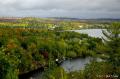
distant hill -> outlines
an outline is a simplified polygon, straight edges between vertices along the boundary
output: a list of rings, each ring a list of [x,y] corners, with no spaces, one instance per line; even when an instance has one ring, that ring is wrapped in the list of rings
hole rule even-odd
[[[18,17],[0,17],[0,22],[13,22],[22,18]]]
[[[84,19],[76,18],[62,17],[48,17],[44,19],[41,20],[46,20],[57,21],[77,21],[89,23],[107,23],[116,22],[120,22],[120,19],[110,18],[103,18],[89,19]],[[0,17],[0,22],[15,22],[20,19],[27,18],[25,17]],[[31,18],[36,18],[34,17],[30,17]],[[40,17],[35,17],[38,18]],[[55,20],[53,20],[53,19],[54,19]],[[28,18],[29,18],[29,17],[28,17]]]
[[[58,20],[65,20],[72,21],[76,21],[89,22],[117,22],[115,21],[119,22],[118,21],[120,22],[120,19],[108,18],[102,18],[90,19],[84,19],[76,18],[72,18],[60,17],[48,17],[50,18]]]
[[[47,17],[49,18],[59,20],[81,20],[78,18],[73,18],[61,17]]]

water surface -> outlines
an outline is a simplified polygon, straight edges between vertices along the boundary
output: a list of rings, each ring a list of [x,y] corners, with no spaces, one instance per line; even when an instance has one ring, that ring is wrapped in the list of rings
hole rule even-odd
[[[86,64],[91,63],[89,62],[93,59],[89,57],[85,58],[81,58],[69,60],[65,60],[61,65],[61,67],[63,67],[66,72],[76,71],[79,70],[83,70],[84,69]]]
[[[100,38],[104,37],[103,33],[102,32],[103,29],[83,29],[81,30],[69,30],[72,31],[81,33],[88,34],[90,36],[95,37],[99,37]]]

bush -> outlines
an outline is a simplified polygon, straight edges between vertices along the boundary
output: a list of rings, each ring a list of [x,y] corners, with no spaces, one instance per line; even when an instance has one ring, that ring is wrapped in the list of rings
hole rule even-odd
[[[77,56],[76,52],[72,51],[68,51],[67,53],[67,57],[73,58],[77,57]]]
[[[16,62],[13,58],[9,58],[11,57],[5,55],[3,51],[2,53],[0,50],[0,79],[18,79],[17,65],[17,60]]]
[[[44,74],[42,79],[69,79],[67,78],[67,74],[61,67],[57,67],[53,69],[48,71],[45,73],[44,72],[45,76]]]
[[[96,62],[94,61],[92,62],[86,66],[84,71],[86,79],[97,79],[106,78],[109,74],[110,76],[112,72],[112,68],[111,64],[110,64],[106,62]]]

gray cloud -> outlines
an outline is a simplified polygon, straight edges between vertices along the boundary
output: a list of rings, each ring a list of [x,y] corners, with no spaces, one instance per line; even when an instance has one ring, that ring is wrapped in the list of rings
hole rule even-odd
[[[120,18],[120,0],[0,0],[0,16],[32,16],[49,17],[55,17],[53,16],[58,17],[56,16],[61,17],[59,16],[64,17],[71,17],[88,18]]]

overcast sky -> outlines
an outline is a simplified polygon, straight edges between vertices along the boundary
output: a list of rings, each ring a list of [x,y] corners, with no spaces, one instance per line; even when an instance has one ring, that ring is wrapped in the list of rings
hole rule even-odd
[[[89,18],[120,18],[120,0],[0,0],[0,16],[16,16],[20,17],[25,16],[44,17],[66,17]]]

